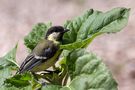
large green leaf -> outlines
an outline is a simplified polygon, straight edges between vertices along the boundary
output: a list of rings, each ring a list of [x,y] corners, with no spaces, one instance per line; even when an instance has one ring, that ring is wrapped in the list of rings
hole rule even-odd
[[[68,32],[64,34],[63,40],[63,44],[67,44],[75,42],[77,38],[78,32],[83,23],[88,19],[88,17],[92,15],[93,14],[93,10],[91,9],[87,11],[82,15],[78,17],[71,21],[66,21],[66,24],[65,22],[64,27],[70,29],[70,31],[68,31]],[[98,13],[97,10],[96,12]]]
[[[87,38],[87,39],[74,42],[74,43],[62,45],[60,47],[61,49],[70,50],[74,50],[78,48],[83,48],[87,46],[90,42],[92,42],[95,37],[103,33],[95,33],[91,38]]]
[[[117,90],[117,84],[110,73],[110,72],[100,58],[95,55],[96,54],[86,52],[85,49],[80,49],[76,50],[70,53],[68,57],[67,58],[67,62],[69,73],[70,77],[71,75],[71,80],[70,84],[63,88],[65,88],[68,90]],[[61,89],[63,90],[65,89]]]
[[[43,86],[41,90],[60,90],[61,86],[55,85],[46,85],[48,86]]]
[[[67,21],[64,26],[69,29],[70,29],[70,31],[64,34],[63,41],[64,39],[63,44],[65,45],[61,45],[61,49],[65,49],[70,50],[84,47],[88,45],[95,37],[101,34],[108,33],[112,33],[117,32],[124,28],[127,25],[129,14],[130,9],[122,8],[115,8],[110,11],[103,13],[99,11],[95,11],[92,9],[89,10],[85,13],[79,17],[71,21]]]
[[[39,41],[45,37],[46,31],[49,30],[47,29],[51,27],[51,23],[43,24],[45,23],[38,23],[38,24],[34,26],[32,30],[24,39],[24,43],[27,47],[28,48],[31,50],[33,50],[35,46],[36,46]]]
[[[16,60],[16,54],[17,46],[16,44],[15,48],[14,48],[3,57],[0,58],[0,85],[1,87],[4,83],[4,81],[7,77],[8,79],[12,74],[12,70],[16,68],[18,68],[19,65],[17,64],[15,60]]]

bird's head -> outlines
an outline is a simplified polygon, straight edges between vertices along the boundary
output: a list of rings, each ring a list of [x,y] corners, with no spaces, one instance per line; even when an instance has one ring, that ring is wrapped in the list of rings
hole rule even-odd
[[[45,38],[48,40],[58,41],[62,41],[62,38],[65,32],[70,31],[67,29],[65,29],[61,26],[54,26],[50,28],[49,28],[46,34]]]

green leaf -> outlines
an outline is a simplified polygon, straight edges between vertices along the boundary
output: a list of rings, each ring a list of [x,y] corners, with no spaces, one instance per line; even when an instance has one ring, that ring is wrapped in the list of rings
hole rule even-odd
[[[69,87],[66,87],[66,86],[60,89],[61,90],[73,90]]]
[[[68,32],[64,34],[63,40],[63,44],[67,44],[72,43],[76,41],[78,32],[83,23],[88,19],[88,17],[92,15],[93,11],[93,9],[91,9],[87,11],[82,15],[78,17],[71,21],[66,21],[66,24],[65,22],[64,27],[70,29],[70,31],[68,31]]]
[[[47,30],[51,27],[51,23],[43,24],[45,23],[38,23],[38,24],[34,26],[32,30],[24,39],[24,43],[27,47],[28,48],[31,50],[35,49],[34,48],[40,40],[44,38]]]
[[[16,55],[17,45],[3,57],[0,58],[1,61],[0,64],[1,69],[3,66],[3,68],[9,66],[15,66],[19,67],[19,66],[16,62]]]
[[[0,85],[1,87],[4,83],[5,79],[10,77],[12,75],[11,70],[13,70],[9,67],[10,68],[4,68],[1,70],[0,71]]]
[[[127,25],[129,14],[130,9],[122,8],[115,8],[110,11],[103,13],[99,11],[95,11],[92,9],[91,9],[87,11],[82,15],[78,17],[71,21],[67,21],[64,26],[69,29],[70,29],[70,31],[64,34],[63,40],[63,44],[65,45],[61,45],[61,49],[65,49],[70,50],[80,48],[86,47],[96,36],[106,33],[112,33],[117,32],[124,28]]]
[[[61,49],[70,50],[74,50],[78,48],[83,48],[87,46],[88,44],[92,42],[95,37],[103,33],[96,33],[90,38],[88,38],[84,40],[75,42],[70,44],[61,45],[60,48]]]
[[[10,77],[12,74],[13,67],[14,68],[18,68],[19,65],[17,64],[15,58],[16,60],[16,54],[17,46],[16,44],[15,48],[14,48],[3,57],[0,58],[0,86],[2,86],[4,82],[5,79]]]
[[[22,74],[17,74],[12,77],[5,80],[4,83],[5,86],[3,87],[5,88],[9,87],[10,88],[14,87],[22,90],[36,90],[40,88],[41,88],[41,84],[38,82],[37,81],[36,79],[35,81],[33,74],[29,72],[26,72]]]
[[[0,90],[32,90],[32,87],[30,86],[25,87],[21,88],[19,88],[12,86],[10,87],[2,86]]]
[[[60,90],[61,86],[55,85],[46,85],[48,86],[43,86],[41,90]]]
[[[67,58],[67,62],[69,73],[70,77],[71,75],[71,80],[72,80],[69,85],[66,86],[70,88],[70,90],[117,90],[117,85],[116,81],[115,81],[110,73],[110,72],[100,58],[95,55],[96,54],[86,52],[85,49],[80,49],[76,50],[72,52],[71,52]]]
[[[23,74],[17,74],[12,77],[5,80],[5,84],[12,86],[19,87],[25,87],[31,84],[30,83],[29,81],[33,80],[32,79],[32,75],[29,73],[25,73]]]

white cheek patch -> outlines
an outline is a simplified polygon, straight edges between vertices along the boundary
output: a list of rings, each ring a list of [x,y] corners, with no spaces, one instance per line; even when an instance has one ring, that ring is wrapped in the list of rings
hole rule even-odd
[[[58,37],[60,33],[58,32],[59,33],[54,32],[48,36],[48,40],[56,40]]]
[[[53,36],[55,40],[57,37],[58,37],[60,33],[58,33],[54,32],[53,34],[52,32],[52,38]]]

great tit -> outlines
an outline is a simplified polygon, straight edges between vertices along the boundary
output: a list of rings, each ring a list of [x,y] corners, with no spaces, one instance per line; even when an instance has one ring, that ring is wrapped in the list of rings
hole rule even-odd
[[[19,73],[19,74],[24,72],[27,71],[36,72],[43,71],[54,65],[58,59],[60,54],[62,50],[60,50],[60,45],[62,41],[62,38],[65,32],[70,31],[67,29],[65,29],[61,26],[54,26],[50,28],[49,28],[46,34],[44,39],[40,41],[30,54],[29,54],[21,65],[17,73]]]

